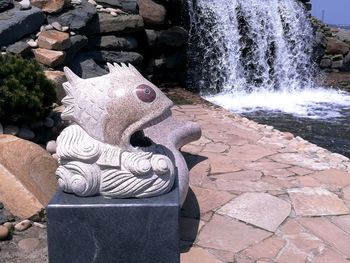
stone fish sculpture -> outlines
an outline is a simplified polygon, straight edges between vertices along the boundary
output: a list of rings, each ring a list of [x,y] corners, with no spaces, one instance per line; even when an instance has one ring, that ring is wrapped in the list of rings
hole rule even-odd
[[[68,68],[64,69],[68,82],[62,84],[67,95],[61,102],[66,106],[61,119],[71,121],[71,125],[64,129],[57,139],[57,154],[59,158],[59,166],[56,172],[58,179],[59,186],[63,191],[85,197],[99,195],[110,198],[139,198],[157,196],[165,193],[171,190],[180,164],[179,184],[181,202],[183,202],[187,193],[188,185],[188,171],[183,159],[170,145],[170,149],[164,146],[152,142],[152,140],[144,136],[143,130],[149,127],[154,128],[159,123],[171,116],[171,108],[173,104],[157,87],[147,80],[131,65],[107,64],[110,72],[106,75],[89,79],[82,79],[77,76]],[[200,128],[192,123],[193,128],[189,129],[186,134],[175,134],[179,139],[170,140],[178,148],[186,143],[200,138]],[[158,133],[156,136],[167,137]]]

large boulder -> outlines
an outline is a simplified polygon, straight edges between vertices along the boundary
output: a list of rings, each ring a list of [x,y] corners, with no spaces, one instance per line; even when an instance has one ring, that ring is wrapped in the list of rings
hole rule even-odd
[[[108,49],[127,50],[133,50],[137,48],[138,44],[136,39],[132,37],[128,36],[124,37],[119,37],[112,35],[108,35],[104,36],[97,36],[89,39],[89,44],[94,47],[98,47],[102,49]]]
[[[11,135],[0,135],[0,199],[13,214],[22,218],[28,218],[38,213],[45,207],[57,188],[57,181],[54,174],[57,167],[57,163],[51,156],[51,155],[39,146],[28,141],[20,139]]]
[[[75,30],[82,30],[93,17],[97,12],[97,11],[94,5],[86,1],[87,0],[82,0],[81,4],[74,7],[62,13],[58,14],[52,14],[47,17],[48,22],[51,24],[54,22],[58,22],[63,26],[69,26],[70,29]]]
[[[70,40],[71,44],[71,47],[67,50],[66,51],[66,55],[65,59],[64,64],[67,64],[74,59],[74,56],[83,48],[88,44],[88,39],[86,36],[80,35],[74,35],[76,36],[71,36]]]
[[[0,13],[0,46],[11,44],[19,40],[25,36],[32,33],[40,28],[43,23],[45,19],[45,15],[39,8],[33,7],[27,10],[21,10],[17,5],[15,8],[8,10],[4,12]]]
[[[179,47],[186,45],[188,35],[186,30],[181,27],[177,26],[175,26],[165,30],[155,30],[147,29],[146,31],[148,43],[149,47],[153,48],[166,47],[174,48]]]
[[[149,25],[153,26],[154,25],[161,25],[165,24],[166,20],[166,10],[164,6],[157,3],[151,0],[137,0],[137,3],[139,7],[139,12],[142,17],[143,17],[145,25]]]
[[[20,55],[24,57],[30,54],[31,52],[31,47],[24,41],[19,41],[7,47],[6,52],[11,54]]]
[[[103,63],[104,64],[107,62],[114,63],[112,62],[121,63],[130,63],[134,65],[139,65],[142,63],[143,59],[142,55],[138,53],[134,52],[114,51],[109,51],[104,50],[100,51],[92,51],[83,53],[85,57],[88,57],[99,63]]]
[[[102,33],[128,33],[135,32],[143,30],[144,25],[142,17],[138,15],[123,15],[113,16],[107,13],[99,13],[87,26],[83,31],[83,34],[90,35]]]
[[[57,13],[63,10],[64,6],[65,6],[66,2],[65,0],[31,0],[31,5],[39,8],[45,12],[48,13]]]
[[[79,76],[85,79],[104,75],[108,73],[108,71],[107,71],[101,67],[92,59],[86,56],[80,54],[73,60],[69,66],[72,71]]]
[[[330,38],[327,43],[326,52],[328,54],[336,55],[337,54],[345,54],[349,52],[350,48],[350,46],[344,42],[334,38]]]

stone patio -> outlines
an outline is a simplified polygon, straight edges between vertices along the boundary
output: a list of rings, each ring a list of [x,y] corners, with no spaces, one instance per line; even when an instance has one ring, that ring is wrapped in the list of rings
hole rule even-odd
[[[269,126],[259,124],[231,113],[221,108],[212,105],[187,92],[176,90],[168,94],[182,94],[185,104],[189,98],[192,104],[174,106],[173,114],[180,119],[193,120],[201,124],[203,135],[200,140],[181,148],[190,169],[190,190],[186,201],[181,211],[181,263],[201,263],[234,262],[238,263],[265,262],[310,262],[345,263],[350,261],[350,164],[349,159],[341,155],[329,152],[287,132],[280,132]],[[45,230],[33,226],[30,230],[14,236],[10,242],[1,242],[0,262],[33,262],[46,262],[47,255]],[[22,240],[31,245],[19,244]]]
[[[270,126],[262,125],[230,113],[223,109],[203,102],[197,104],[176,106],[173,111],[176,118],[197,121],[201,126],[203,133],[202,139],[182,148],[190,169],[190,192],[182,210],[181,221],[181,263],[234,262],[241,263],[262,262],[325,262],[344,263],[350,261],[350,163],[348,158],[325,150],[287,132],[280,132]]]

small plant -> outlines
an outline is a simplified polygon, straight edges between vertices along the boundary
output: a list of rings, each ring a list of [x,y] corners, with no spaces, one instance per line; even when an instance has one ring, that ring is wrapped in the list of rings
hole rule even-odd
[[[54,84],[46,78],[37,62],[33,60],[29,60],[16,56],[8,55],[0,56],[0,122],[20,124],[30,124],[36,121],[40,120],[48,114],[51,106],[56,99],[56,94]]]

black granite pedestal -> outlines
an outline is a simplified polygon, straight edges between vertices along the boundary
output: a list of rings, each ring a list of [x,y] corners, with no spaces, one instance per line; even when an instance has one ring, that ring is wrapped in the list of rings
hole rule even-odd
[[[47,208],[49,263],[117,263],[166,263],[179,262],[179,196],[177,185],[171,192],[158,197],[142,199],[108,199],[101,197],[94,197],[82,198],[59,191],[54,195]]]

